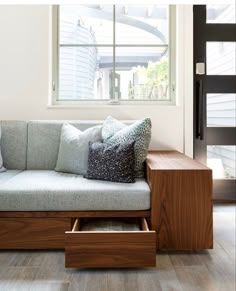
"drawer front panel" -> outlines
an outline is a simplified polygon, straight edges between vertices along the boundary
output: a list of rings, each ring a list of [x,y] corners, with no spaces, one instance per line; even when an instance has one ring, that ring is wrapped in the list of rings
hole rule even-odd
[[[65,245],[65,231],[71,228],[71,218],[0,218],[0,249],[63,249]]]
[[[66,233],[65,258],[65,266],[74,268],[87,267],[96,267],[103,268],[110,267],[114,268],[129,267],[151,267],[156,265],[156,233],[153,231],[143,231],[133,231],[118,232],[112,231],[98,232],[94,231],[92,232],[78,231]]]

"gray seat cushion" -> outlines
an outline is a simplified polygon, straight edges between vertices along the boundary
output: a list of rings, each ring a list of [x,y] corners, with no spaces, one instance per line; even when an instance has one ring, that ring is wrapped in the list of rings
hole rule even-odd
[[[0,173],[3,172],[7,171],[6,170],[3,166],[3,161],[1,151],[1,123],[0,126]]]
[[[50,171],[30,170],[32,171],[24,171],[0,185],[0,211],[88,211],[111,210],[115,211],[124,210],[146,210],[150,208],[150,189],[145,179],[141,178],[137,179],[135,183],[131,184],[109,182],[105,181],[89,180],[77,175],[61,173]]]
[[[5,172],[0,173],[0,184],[1,184],[11,179],[21,172],[20,170],[8,170]],[[1,199],[0,201],[0,206],[1,204]]]

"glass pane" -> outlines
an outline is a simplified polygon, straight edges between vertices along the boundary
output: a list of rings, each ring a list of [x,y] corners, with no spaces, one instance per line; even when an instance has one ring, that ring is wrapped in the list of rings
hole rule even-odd
[[[168,60],[168,49],[161,47],[124,47],[118,47],[116,50],[116,93],[119,98],[126,100],[169,100],[169,88],[168,75],[169,71]]]
[[[116,44],[138,44],[140,45],[145,44],[168,44],[168,17],[169,5],[116,5]]]
[[[111,87],[112,63],[112,47],[63,47],[60,50],[59,89],[59,100],[88,100],[109,99]]]
[[[214,145],[216,146],[207,146],[207,165],[211,168],[213,169],[213,178],[217,179],[236,178],[236,146],[218,146]]]
[[[234,23],[236,22],[236,18],[235,5],[207,5],[207,23]]]
[[[207,74],[210,75],[235,75],[236,73],[236,43],[234,42],[207,42]]]
[[[60,5],[60,44],[113,44],[113,5]]]
[[[207,94],[207,126],[210,127],[236,127],[236,94]]]

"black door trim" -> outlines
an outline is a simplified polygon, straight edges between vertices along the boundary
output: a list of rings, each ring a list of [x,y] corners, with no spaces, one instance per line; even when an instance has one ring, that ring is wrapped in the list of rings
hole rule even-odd
[[[229,128],[231,127],[208,127],[207,130],[207,145],[227,145],[231,146],[236,144],[236,132],[235,127]]]
[[[220,180],[215,179],[213,184],[214,200],[227,201],[235,201],[235,194],[236,184],[236,180],[232,179],[218,179]],[[223,192],[224,196],[222,198],[222,194]]]
[[[235,40],[236,29],[235,28],[235,24],[206,24],[205,27],[205,37],[207,40],[208,41],[212,41],[216,42],[220,41],[225,42],[234,42]],[[217,34],[215,33],[217,30]]]
[[[235,93],[236,76],[234,75],[226,75],[228,76],[222,75],[208,75],[206,79],[206,93]]]

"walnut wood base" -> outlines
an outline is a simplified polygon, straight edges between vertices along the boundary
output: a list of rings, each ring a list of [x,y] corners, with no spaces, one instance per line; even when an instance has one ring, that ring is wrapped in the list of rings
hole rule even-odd
[[[65,244],[65,231],[71,228],[71,220],[68,218],[0,218],[0,249],[63,249]]]
[[[209,249],[213,248],[213,214],[212,191],[212,171],[208,168],[194,160],[174,151],[164,151],[162,152],[150,152],[147,159],[147,178],[151,191],[151,229],[156,231],[157,235],[157,249],[180,250],[186,250]]]
[[[75,211],[71,212],[0,212],[0,249],[65,249],[65,232],[71,230],[71,227],[77,217],[150,217],[150,211],[118,211],[84,212]]]

